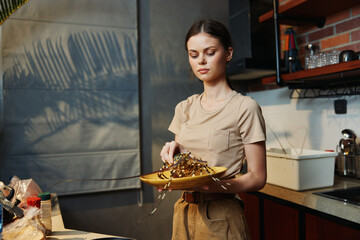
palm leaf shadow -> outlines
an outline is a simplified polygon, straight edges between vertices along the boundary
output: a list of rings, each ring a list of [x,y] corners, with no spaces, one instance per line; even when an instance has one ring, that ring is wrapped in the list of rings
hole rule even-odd
[[[85,31],[70,34],[65,42],[61,37],[55,40],[46,39],[45,44],[39,41],[33,44],[31,49],[24,47],[24,55],[13,55],[14,66],[4,71],[4,87],[5,123],[22,126],[23,130],[16,133],[24,136],[17,136],[18,145],[23,144],[28,146],[27,150],[31,152],[35,145],[73,124],[85,121],[97,124],[109,121],[116,121],[129,127],[134,126],[133,122],[138,123],[137,101],[126,95],[126,91],[135,91],[137,96],[138,83],[137,70],[136,40],[131,36],[124,33],[120,35],[112,31],[96,32]],[[52,94],[44,94],[42,99],[31,97],[24,99],[31,99],[31,107],[28,102],[24,102],[23,106],[12,108],[6,108],[15,102],[19,102],[19,93],[25,92],[30,89],[47,92]],[[38,128],[33,120],[40,117],[51,130],[30,140],[28,136],[35,134]],[[21,119],[11,119],[21,111]],[[117,91],[119,94],[107,94],[112,91]]]

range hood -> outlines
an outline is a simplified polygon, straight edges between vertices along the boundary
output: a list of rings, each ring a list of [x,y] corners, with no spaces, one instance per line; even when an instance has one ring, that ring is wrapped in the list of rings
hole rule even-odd
[[[273,9],[272,0],[229,0],[229,29],[232,36],[234,51],[233,58],[229,63],[227,67],[227,72],[230,80],[247,80],[256,79],[276,74],[276,61],[275,44],[274,25],[273,21],[260,24],[258,20],[259,16]]]

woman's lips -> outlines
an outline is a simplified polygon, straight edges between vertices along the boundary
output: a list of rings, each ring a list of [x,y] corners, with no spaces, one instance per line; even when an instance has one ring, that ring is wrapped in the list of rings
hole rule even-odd
[[[205,74],[210,70],[208,69],[200,69],[197,71],[201,74]]]

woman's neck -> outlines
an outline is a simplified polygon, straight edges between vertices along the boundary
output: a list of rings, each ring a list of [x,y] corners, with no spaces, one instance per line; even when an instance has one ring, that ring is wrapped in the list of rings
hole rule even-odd
[[[229,96],[233,91],[228,85],[226,82],[225,83],[221,83],[214,85],[204,83],[204,92],[201,99],[201,104],[204,110],[213,110],[221,106],[230,96]]]

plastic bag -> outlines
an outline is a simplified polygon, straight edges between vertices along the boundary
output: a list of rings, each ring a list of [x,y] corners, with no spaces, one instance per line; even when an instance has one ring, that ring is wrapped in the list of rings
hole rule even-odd
[[[40,219],[40,209],[33,207],[31,207],[24,211],[24,217],[13,222],[3,227],[3,239],[6,240],[14,239],[19,240],[41,240],[45,239],[45,228]]]
[[[11,180],[9,186],[15,189],[15,195],[13,201],[17,199],[21,201],[21,203],[17,206],[25,208],[26,206],[26,199],[29,197],[34,196],[38,196],[38,194],[42,192],[42,191],[38,184],[32,179],[26,179],[22,180],[17,177],[18,176],[13,176]]]

